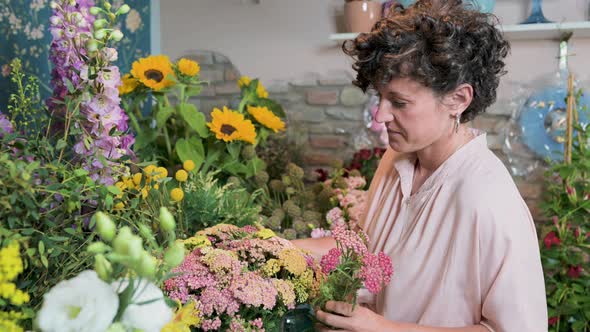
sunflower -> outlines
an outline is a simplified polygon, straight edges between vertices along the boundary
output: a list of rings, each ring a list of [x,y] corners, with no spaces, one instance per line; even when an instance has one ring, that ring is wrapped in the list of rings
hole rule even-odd
[[[129,74],[125,74],[122,78],[122,85],[118,87],[120,95],[124,95],[133,92],[138,85],[138,80]]]
[[[217,139],[227,142],[231,142],[235,140],[242,140],[254,144],[256,136],[255,128],[251,121],[244,119],[243,115],[235,111],[233,111],[224,106],[223,111],[222,111],[215,107],[211,114],[212,118],[211,122],[207,124],[210,130],[215,133]]]
[[[238,81],[238,85],[241,89],[242,88],[250,85],[251,79],[247,76],[242,76]]]
[[[247,109],[249,114],[253,116],[256,121],[268,128],[272,130],[276,133],[279,131],[285,131],[285,123],[278,117],[266,107],[262,107],[248,106]]]
[[[178,64],[178,70],[183,74],[187,76],[192,77],[196,75],[200,72],[200,67],[198,63],[192,60],[191,60],[183,58],[178,61],[177,66]]]
[[[159,55],[157,56],[151,56],[137,60],[132,65],[131,74],[146,86],[156,91],[158,91],[164,88],[174,85],[174,81],[167,78],[170,75],[174,76],[172,66],[168,57],[163,55]]]

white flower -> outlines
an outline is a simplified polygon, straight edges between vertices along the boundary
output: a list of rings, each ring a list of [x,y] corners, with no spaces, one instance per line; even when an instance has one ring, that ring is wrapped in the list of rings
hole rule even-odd
[[[119,301],[118,295],[108,284],[99,279],[95,271],[87,270],[82,272],[77,276],[69,280],[62,281],[56,285],[44,295],[43,305],[37,317],[40,329],[45,332],[72,332],[76,331],[85,332],[103,332],[110,326],[117,312]]]
[[[143,279],[138,285],[134,284],[137,292],[132,299],[132,304],[127,307],[124,312],[121,321],[125,327],[139,329],[145,332],[160,332],[163,326],[167,324],[173,317],[173,310],[165,304],[163,292],[157,286]],[[123,292],[128,285],[128,280],[117,281],[112,284],[112,289]],[[146,304],[139,304],[148,301],[154,301]]]
[[[133,33],[137,31],[140,28],[142,21],[141,17],[138,11],[134,9],[131,9],[129,13],[128,13],[125,21],[126,27],[129,31]]]

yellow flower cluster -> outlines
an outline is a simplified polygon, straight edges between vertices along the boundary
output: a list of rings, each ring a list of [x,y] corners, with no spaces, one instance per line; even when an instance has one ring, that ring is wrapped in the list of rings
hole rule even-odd
[[[17,322],[26,318],[27,318],[23,313],[12,311],[8,312],[0,311],[0,331],[7,332],[22,332],[25,330],[19,326]]]
[[[177,64],[179,72],[184,75],[192,77],[196,75],[200,72],[200,67],[198,63],[192,60],[191,60],[183,58],[179,60]]]
[[[257,237],[262,239],[265,240],[273,237],[277,235],[272,231],[273,230],[266,228],[262,228],[264,229],[259,230],[256,234]]]
[[[4,248],[0,249],[0,298],[4,298],[14,305],[19,306],[30,301],[29,294],[17,289],[15,284],[13,282],[18,275],[23,272],[23,263],[20,254],[20,246],[16,241]]]
[[[125,176],[121,178],[121,181],[115,183],[115,185],[122,193],[116,196],[119,200],[114,206],[114,210],[122,210],[125,206],[123,199],[123,194],[129,190],[135,190],[140,193],[142,198],[147,198],[149,191],[153,188],[157,190],[159,189],[159,182],[168,176],[168,172],[166,168],[153,165],[148,165],[142,172],[135,173],[131,177]],[[142,187],[142,181],[145,175],[145,180]]]
[[[279,260],[282,266],[288,271],[296,276],[300,276],[306,271],[307,267],[307,262],[301,252],[297,249],[283,249],[279,254]]]
[[[269,277],[273,276],[279,272],[281,268],[281,264],[278,260],[274,259],[270,259],[263,265],[261,270],[264,275]]]
[[[196,235],[194,236],[181,241],[184,245],[186,250],[191,251],[192,251],[197,248],[208,247],[206,246],[211,246],[211,243],[207,237],[202,235]]]
[[[198,327],[200,323],[199,315],[199,311],[196,307],[194,301],[191,301],[182,306],[180,302],[177,302],[178,306],[174,316],[171,321],[164,326],[161,330],[161,332],[190,332],[192,327]]]

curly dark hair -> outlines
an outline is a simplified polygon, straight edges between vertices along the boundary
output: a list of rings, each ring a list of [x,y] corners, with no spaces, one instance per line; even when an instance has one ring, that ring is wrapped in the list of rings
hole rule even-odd
[[[399,5],[391,10],[389,16],[377,22],[370,33],[361,33],[353,40],[346,41],[342,47],[344,52],[356,60],[352,67],[358,74],[353,84],[365,91],[389,83],[393,78],[408,77],[432,89],[437,96],[442,96],[452,91],[461,84],[470,84],[474,90],[473,100],[467,110],[462,113],[461,122],[470,121],[478,114],[483,112],[496,101],[496,93],[500,77],[506,73],[504,60],[511,47],[496,27],[499,23],[496,16],[479,12],[470,8],[460,0],[418,0],[416,4],[405,9]]]

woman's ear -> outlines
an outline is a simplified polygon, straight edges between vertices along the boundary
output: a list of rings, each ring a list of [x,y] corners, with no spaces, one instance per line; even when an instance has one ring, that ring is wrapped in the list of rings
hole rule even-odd
[[[461,84],[453,91],[447,94],[444,98],[444,104],[452,114],[462,113],[468,108],[471,103],[473,99],[473,87],[469,84]]]

